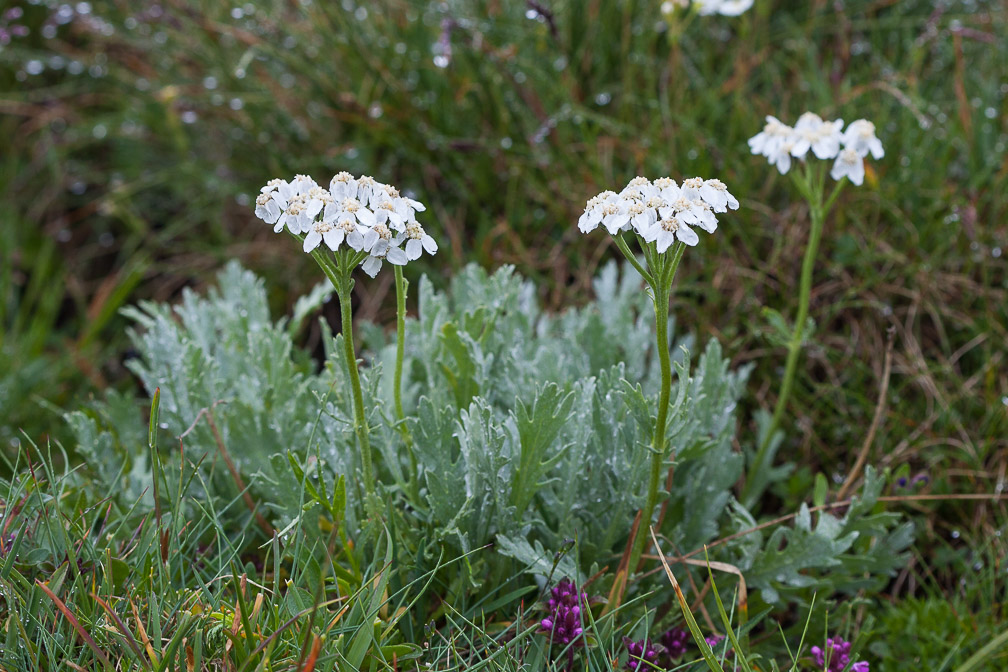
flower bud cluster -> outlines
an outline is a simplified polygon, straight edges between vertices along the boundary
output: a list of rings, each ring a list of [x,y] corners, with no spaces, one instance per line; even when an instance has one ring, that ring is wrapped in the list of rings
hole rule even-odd
[[[712,234],[717,228],[716,214],[740,207],[737,199],[729,193],[725,184],[716,179],[704,180],[698,177],[687,179],[680,185],[668,177],[658,179],[653,182],[643,177],[636,177],[619,193],[605,191],[590,199],[578,222],[579,229],[584,233],[592,231],[601,224],[614,236],[631,229],[647,243],[655,242],[659,253],[663,253],[677,240],[692,247],[700,241],[692,227],[697,226]]]
[[[875,134],[875,125],[863,118],[852,122],[843,130],[844,120],[824,120],[812,112],[805,112],[798,120],[793,128],[772,116],[767,116],[764,129],[748,141],[752,153],[763,156],[784,175],[790,170],[792,157],[804,161],[809,151],[819,160],[835,160],[830,175],[835,181],[847,176],[855,185],[862,185],[865,176],[864,159],[869,153],[875,160],[885,156],[882,144]]]
[[[636,641],[624,636],[623,642],[628,651],[628,659],[625,668],[631,672],[642,672],[646,670],[656,670],[659,654],[657,648],[647,639]]]
[[[850,655],[851,643],[838,637],[827,639],[827,646],[826,651],[817,646],[810,647],[817,669],[829,672],[841,672],[848,669],[850,662]],[[860,661],[852,664],[849,668],[850,672],[869,672],[869,665],[867,661]]]
[[[571,581],[565,578],[551,589],[551,595],[546,604],[548,615],[540,621],[539,632],[549,635],[551,642],[558,645],[565,646],[573,642],[576,646],[581,646],[584,642],[583,635],[584,611],[587,607],[587,594],[583,591],[579,591]]]
[[[291,180],[273,179],[263,187],[256,201],[255,214],[279,233],[286,227],[291,233],[303,237],[303,250],[309,254],[323,243],[334,252],[343,246],[368,255],[361,266],[371,277],[375,277],[384,259],[398,266],[420,257],[423,251],[433,255],[439,247],[416,220],[416,213],[426,210],[424,204],[400,194],[396,188],[376,181],[370,176],[355,177],[344,171],[332,177],[328,188],[322,187],[306,175],[297,175]]]

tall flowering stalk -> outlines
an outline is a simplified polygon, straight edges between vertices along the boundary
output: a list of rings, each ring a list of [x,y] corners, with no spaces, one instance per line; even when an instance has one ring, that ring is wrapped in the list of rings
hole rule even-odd
[[[397,355],[395,377],[395,407],[400,424],[403,417],[400,392],[401,379],[406,283],[402,277],[401,266],[419,257],[423,250],[434,253],[438,246],[416,220],[415,214],[426,209],[421,203],[401,195],[396,188],[376,181],[367,175],[358,178],[341,171],[331,179],[328,189],[322,187],[309,177],[300,174],[290,181],[275,179],[264,185],[256,202],[255,214],[280,233],[285,229],[302,243],[303,251],[311,255],[336,290],[340,303],[344,355],[350,378],[355,433],[359,443],[365,493],[364,502],[369,517],[377,518],[381,515],[376,488],[372,452],[353,338],[351,297],[354,284],[353,273],[358,266],[373,279],[386,260],[396,268],[397,308]]]
[[[761,473],[772,438],[782,419],[793,386],[799,354],[805,340],[810,300],[813,268],[826,217],[847,180],[860,187],[865,177],[864,159],[869,154],[876,159],[884,157],[884,149],[875,134],[875,125],[864,119],[855,120],[843,130],[843,119],[825,120],[810,111],[800,116],[794,128],[769,115],[763,130],[748,141],[753,154],[762,155],[783,174],[790,174],[796,187],[809,206],[811,229],[801,268],[798,312],[787,348],[785,372],[770,423],[760,443],[750,473]],[[747,502],[755,496],[748,483],[741,501]],[[790,171],[793,158],[803,163],[801,170]],[[827,175],[837,183],[828,189]],[[806,160],[810,152],[818,161]]]
[[[590,199],[577,225],[584,234],[602,226],[607,230],[621,252],[647,283],[655,312],[657,347],[661,377],[656,419],[651,444],[651,465],[645,502],[627,566],[627,575],[635,570],[646,543],[647,531],[657,503],[659,482],[668,453],[666,437],[672,374],[668,338],[669,304],[676,272],[687,246],[694,246],[700,241],[694,227],[713,234],[717,227],[716,214],[739,208],[739,203],[723,183],[715,179],[705,180],[698,177],[684,180],[681,186],[668,177],[652,181],[637,176],[619,193],[605,191]],[[645,264],[641,264],[631,250],[626,239],[631,233],[643,252]],[[618,575],[616,589],[627,578]]]

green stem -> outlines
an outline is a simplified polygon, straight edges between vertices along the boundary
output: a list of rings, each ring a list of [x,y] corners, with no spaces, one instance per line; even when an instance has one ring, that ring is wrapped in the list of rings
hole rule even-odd
[[[651,269],[657,277],[661,278],[661,285],[652,285],[656,324],[656,340],[660,367],[661,379],[656,422],[651,444],[651,463],[646,500],[641,512],[640,521],[632,547],[628,565],[628,574],[635,572],[648,538],[648,530],[658,499],[659,484],[667,455],[666,431],[671,390],[672,370],[669,350],[668,335],[669,303],[675,274],[686,246],[680,242],[674,248],[671,261],[661,269]]]
[[[346,363],[350,378],[354,412],[354,427],[360,448],[365,492],[365,507],[369,517],[376,519],[380,518],[369,437],[369,430],[364,410],[363,398],[353,339],[351,294],[353,283],[351,275],[354,266],[353,261],[342,255],[338,257],[338,264],[334,264],[323,252],[312,253],[328,279],[333,283],[340,301],[341,325]]]
[[[401,265],[394,266],[397,307],[396,354],[393,385],[394,389],[394,402],[397,424],[407,450],[411,468],[412,481],[415,485],[417,474],[417,463],[412,443],[412,438],[405,422],[405,416],[402,403],[402,372],[404,355],[406,299],[409,283],[403,276]]]
[[[622,234],[612,236],[618,248],[624,256],[645,280],[650,285],[654,284],[653,278],[649,272],[643,268],[629,248]]]
[[[789,344],[784,376],[769,426],[762,440],[750,472],[756,473],[764,467],[763,463],[773,435],[781,422],[793,386],[798,359],[803,343],[803,337],[808,316],[811,292],[813,268],[823,229],[826,211],[822,199],[823,194],[822,185],[817,189],[809,189],[814,198],[810,203],[811,230],[801,269],[799,296],[799,306],[793,332]],[[831,199],[835,198],[836,191]]]

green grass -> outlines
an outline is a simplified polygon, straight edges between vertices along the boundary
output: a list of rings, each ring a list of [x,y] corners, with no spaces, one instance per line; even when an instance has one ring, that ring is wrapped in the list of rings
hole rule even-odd
[[[525,4],[470,1],[432,5],[386,0],[360,20],[334,3],[258,2],[255,14],[233,19],[229,4],[169,2],[161,15],[104,1],[44,38],[50,8],[21,2],[31,34],[0,49],[0,132],[6,144],[0,165],[0,439],[11,460],[28,442],[67,435],[53,407],[70,409],[110,388],[130,391],[121,307],[145,298],[172,300],[184,286],[202,286],[231,257],[267,276],[274,306],[285,311],[318,280],[316,269],[252,217],[250,201],[267,178],[307,171],[320,180],[342,168],[410,188],[427,206],[441,253],[406,272],[413,280],[424,270],[445,280],[464,263],[516,264],[554,309],[586,302],[597,267],[616,253],[601,237],[582,237],[573,225],[587,198],[639,174],[720,177],[743,203],[681,268],[672,313],[693,332],[716,335],[735,364],[756,363],[744,418],[773,407],[783,355],[760,311],[766,305],[793,316],[809,216],[784,180],[745,146],[769,113],[791,122],[807,108],[827,116],[874,120],[887,153],[863,188],[848,188],[826,226],[811,297],[817,335],[803,354],[778,457],[798,467],[763,503],[762,515],[772,517],[809,497],[819,471],[831,482],[845,479],[878,407],[881,419],[867,461],[897,473],[929,475],[917,494],[1000,493],[1008,438],[1008,257],[1006,145],[1008,141],[1008,43],[1003,38],[1005,3],[882,1],[791,3],[762,0],[740,19],[697,19],[676,44],[656,28],[659,2],[556,2],[550,20],[527,19]],[[1000,600],[973,634],[957,620],[980,593],[958,583],[973,572],[967,549],[984,548],[985,570],[1003,591],[1004,544],[993,534],[1003,528],[1003,502],[907,501],[920,530],[914,575],[893,587],[893,607],[874,616],[877,633],[933,632],[932,666],[966,633],[944,669],[952,669],[1005,627]],[[390,282],[358,287],[359,315],[389,325],[394,305]],[[445,69],[434,66],[431,50],[448,21],[453,58]],[[149,611],[151,628],[180,617],[183,596]],[[96,525],[98,501],[69,507],[81,532]],[[37,628],[57,621],[31,581],[18,587],[49,615],[35,614]],[[888,338],[892,339],[891,377],[881,406],[879,400]],[[302,337],[310,349],[321,339],[314,327]],[[40,75],[23,74],[32,59],[45,65]],[[140,539],[156,546],[149,522]],[[64,621],[59,634],[69,643],[74,635]],[[93,602],[80,617],[101,615]],[[67,573],[65,586],[83,586]]]

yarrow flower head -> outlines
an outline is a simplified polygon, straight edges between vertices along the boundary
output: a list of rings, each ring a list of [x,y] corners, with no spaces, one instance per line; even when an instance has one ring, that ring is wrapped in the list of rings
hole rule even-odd
[[[583,591],[579,591],[575,585],[568,579],[564,578],[555,586],[551,589],[551,593],[546,605],[548,615],[540,621],[539,632],[548,635],[552,643],[563,646],[573,643],[577,646],[582,646],[584,642],[583,633],[583,610],[587,608],[587,594]]]
[[[628,651],[628,657],[626,669],[632,672],[641,672],[656,669],[659,655],[657,648],[647,639],[636,641],[632,640],[628,637],[624,636],[623,641]]]
[[[255,214],[279,233],[285,228],[291,233],[303,237],[303,250],[310,254],[323,244],[334,252],[345,249],[368,254],[362,260],[362,268],[373,278],[385,260],[398,266],[420,257],[423,251],[433,255],[439,247],[416,219],[416,213],[426,209],[422,203],[403,195],[394,187],[379,182],[367,175],[357,178],[345,171],[334,175],[327,190],[309,177],[300,174],[290,181],[279,179],[270,180],[261,190],[256,200]]]
[[[699,15],[707,15],[718,14],[726,16],[737,16],[743,13],[752,7],[754,0],[692,0],[697,7]]]
[[[827,646],[825,650],[817,646],[810,647],[817,668],[826,672],[841,672],[845,670],[850,662],[850,655],[851,643],[838,637],[827,639]],[[869,672],[869,665],[867,661],[857,661],[850,666],[850,672]]]
[[[864,159],[869,154],[877,160],[885,155],[880,140],[875,136],[875,125],[864,119],[853,121],[843,130],[843,119],[824,120],[812,112],[806,112],[800,116],[794,127],[789,126],[772,116],[766,116],[766,124],[761,132],[749,139],[748,143],[753,154],[762,155],[784,175],[789,171],[792,157],[804,161],[810,151],[817,159],[834,161],[830,174],[833,179],[838,180],[846,177],[856,185],[862,185],[865,176]]]
[[[589,200],[578,222],[578,228],[584,233],[593,232],[601,223],[612,236],[632,230],[647,243],[655,243],[658,253],[664,253],[677,240],[691,246],[697,245],[700,239],[691,227],[697,226],[712,234],[717,228],[716,214],[739,208],[739,202],[728,190],[724,183],[716,179],[705,180],[698,177],[685,180],[681,186],[670,178],[659,178],[653,182],[642,177],[636,177],[619,193],[604,191]]]

